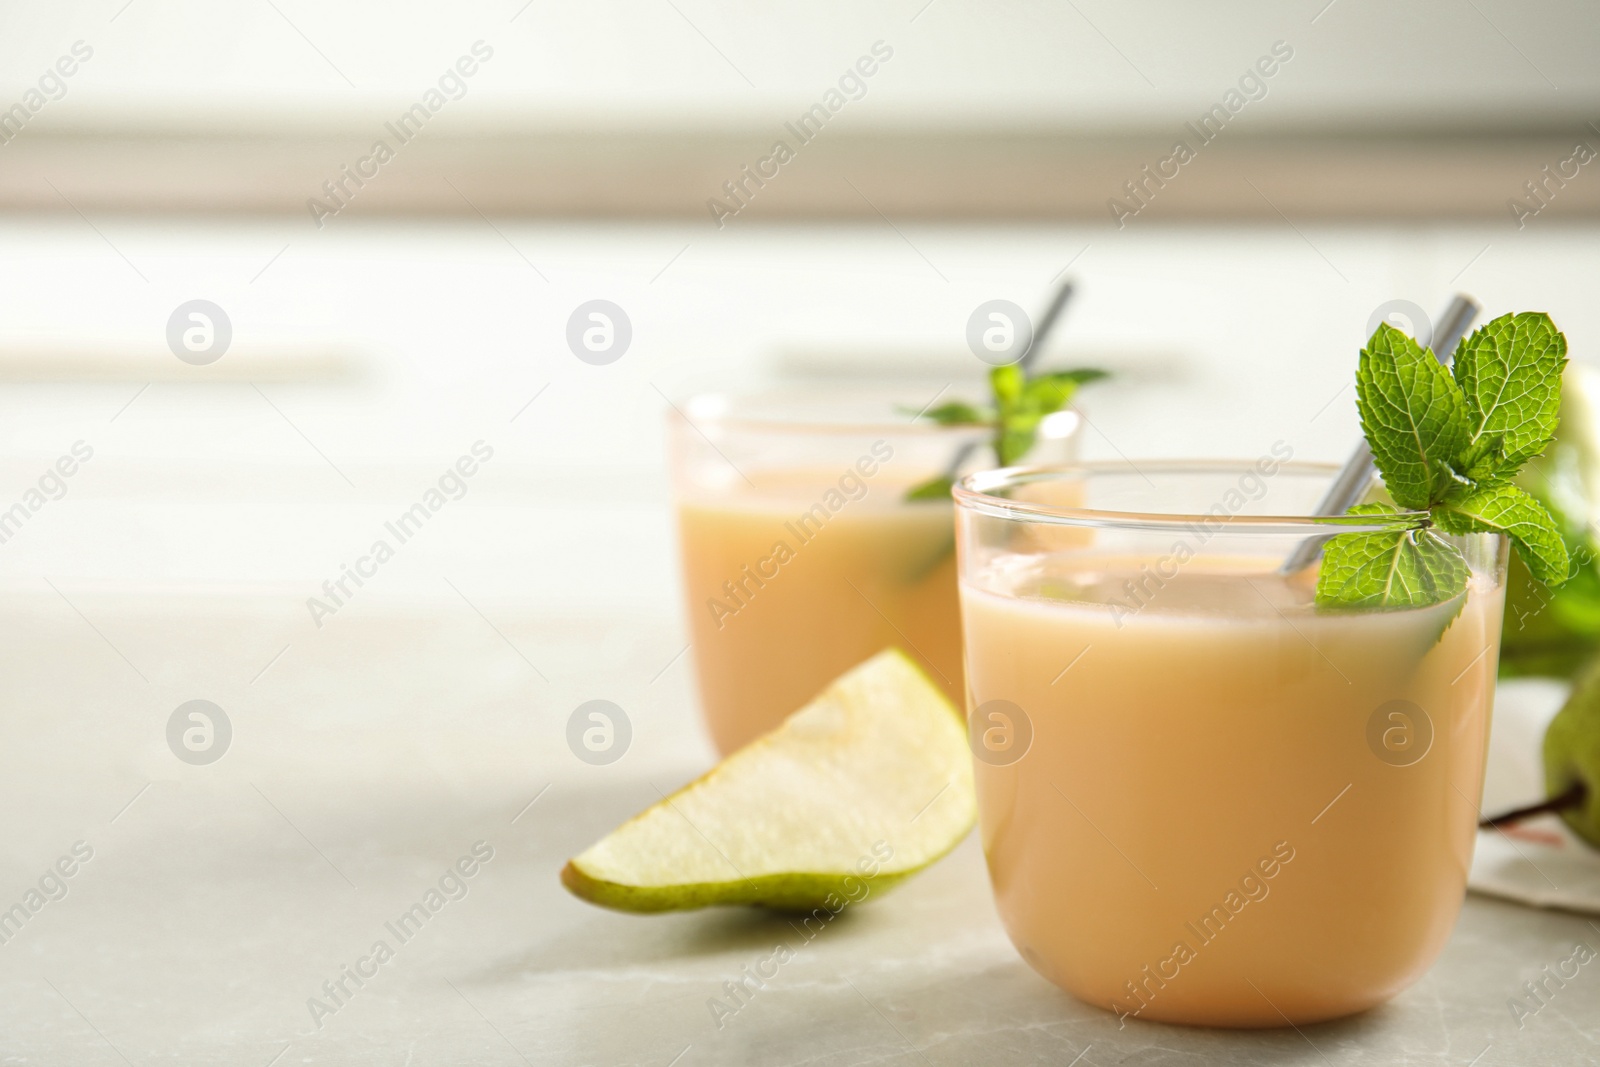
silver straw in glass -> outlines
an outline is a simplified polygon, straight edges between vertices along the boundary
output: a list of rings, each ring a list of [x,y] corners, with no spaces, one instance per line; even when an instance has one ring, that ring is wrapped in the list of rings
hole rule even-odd
[[[1314,515],[1330,516],[1343,514],[1365,496],[1376,469],[1368,443],[1362,438],[1315,509]],[[1482,308],[1471,297],[1457,293],[1441,317],[1431,337],[1431,347],[1440,363],[1447,367],[1452,364],[1456,347]],[[1317,561],[1330,535],[1321,535],[1304,540],[1280,567],[1279,573],[1285,575],[1295,574]]]

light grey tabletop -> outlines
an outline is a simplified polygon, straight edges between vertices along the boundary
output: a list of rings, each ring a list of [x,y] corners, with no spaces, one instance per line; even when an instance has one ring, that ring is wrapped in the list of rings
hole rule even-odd
[[[683,660],[652,626],[610,628],[491,601],[357,602],[321,630],[307,629],[302,598],[269,596],[158,602],[72,590],[70,606],[50,594],[12,597],[0,659],[11,680],[7,745],[0,752],[0,809],[7,814],[0,910],[20,901],[81,840],[62,899],[47,899],[0,948],[0,1064],[151,1064],[796,1064],[1543,1064],[1590,1063],[1600,1056],[1600,969],[1590,965],[1519,1026],[1507,1001],[1579,941],[1600,946],[1600,929],[1581,917],[1470,897],[1449,947],[1425,979],[1387,1006],[1348,1021],[1296,1030],[1226,1033],[1118,1020],[1055,989],[1024,965],[997,924],[976,839],[895,892],[844,914],[808,942],[787,919],[741,908],[647,918],[605,912],[571,898],[556,881],[561,862],[627,816],[702,770],[709,756],[694,719]],[[566,718],[579,702],[600,695],[629,709],[635,739],[626,757],[605,768],[580,764],[563,742]],[[233,733],[226,756],[206,766],[181,762],[166,743],[166,723],[180,703],[201,697],[225,709]],[[797,956],[719,1027],[707,1003],[779,943]],[[470,877],[445,877],[477,848]],[[396,925],[420,903],[428,918]]]

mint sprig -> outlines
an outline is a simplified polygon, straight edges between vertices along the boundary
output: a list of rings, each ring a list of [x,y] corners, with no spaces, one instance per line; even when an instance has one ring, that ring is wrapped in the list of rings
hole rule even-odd
[[[1536,499],[1510,482],[1523,464],[1547,448],[1557,428],[1566,340],[1544,313],[1521,313],[1497,317],[1460,344],[1451,373],[1427,349],[1389,324],[1381,324],[1360,354],[1357,376],[1358,407],[1366,439],[1390,497],[1399,507],[1428,516],[1408,528],[1336,535],[1328,541],[1315,595],[1318,605],[1399,608],[1439,603],[1464,593],[1470,576],[1464,556],[1439,534],[1502,533],[1511,539],[1534,577],[1550,586],[1559,586],[1573,569],[1558,523]],[[1351,515],[1398,514],[1397,509],[1382,504],[1352,507]]]
[[[953,401],[920,413],[920,417],[945,426],[980,426],[993,428],[991,443],[999,467],[1010,466],[1024,458],[1034,445],[1039,427],[1045,417],[1067,407],[1079,386],[1108,376],[1106,371],[1086,368],[1029,375],[1019,363],[992,368],[990,373],[991,405],[980,406],[962,401]],[[906,500],[947,499],[953,483],[947,474],[941,474],[911,488],[906,494]]]

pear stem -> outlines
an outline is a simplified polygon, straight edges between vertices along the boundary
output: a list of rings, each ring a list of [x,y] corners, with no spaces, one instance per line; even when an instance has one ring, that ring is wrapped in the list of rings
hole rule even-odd
[[[1537,804],[1513,810],[1482,820],[1479,824],[1480,829],[1501,828],[1515,824],[1537,815],[1562,811],[1582,805],[1587,797],[1588,790],[1582,782],[1576,782],[1563,793]]]

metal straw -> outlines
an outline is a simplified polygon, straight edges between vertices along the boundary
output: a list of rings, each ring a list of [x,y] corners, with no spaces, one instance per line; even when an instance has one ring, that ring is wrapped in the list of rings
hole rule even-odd
[[[1019,361],[1022,370],[1027,373],[1043,350],[1045,341],[1053,329],[1074,292],[1074,282],[1067,278],[1058,288],[1045,312],[1034,331],[1029,347]]]
[[[1361,501],[1368,489],[1376,469],[1369,446],[1364,438],[1357,445],[1313,513],[1320,516],[1340,515]],[[1457,293],[1438,321],[1431,340],[1432,351],[1442,365],[1451,367],[1456,347],[1482,308],[1471,297]],[[1324,544],[1334,535],[1320,535],[1301,542],[1279,569],[1280,574],[1291,575],[1313,564],[1320,557]]]
[[[1034,331],[1028,348],[1017,363],[1025,373],[1029,370],[1043,350],[1044,342],[1060,318],[1074,291],[1074,282],[1068,278],[1058,288]],[[945,479],[953,483],[961,467],[982,442],[972,441],[959,446],[944,474]]]

